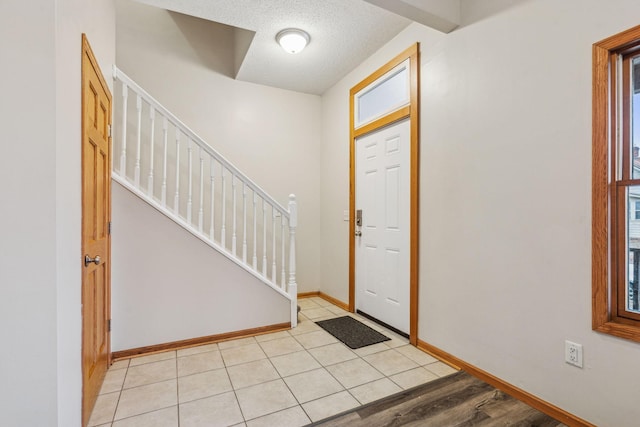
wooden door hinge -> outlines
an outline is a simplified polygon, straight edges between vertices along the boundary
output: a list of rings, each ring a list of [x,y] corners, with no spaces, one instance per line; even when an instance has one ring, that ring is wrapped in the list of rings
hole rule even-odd
[[[108,320],[108,324],[107,326],[108,332],[111,332],[111,319]]]
[[[111,235],[112,227],[112,223],[110,220],[108,223],[108,235]]]

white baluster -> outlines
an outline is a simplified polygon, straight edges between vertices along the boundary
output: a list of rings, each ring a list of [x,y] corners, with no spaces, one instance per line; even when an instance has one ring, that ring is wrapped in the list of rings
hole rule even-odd
[[[286,287],[285,256],[285,224],[286,218],[281,213],[281,288],[284,290]]]
[[[262,273],[265,278],[267,277],[267,218],[266,201],[267,200],[263,199],[262,207],[263,213],[263,248]]]
[[[242,258],[245,265],[247,261],[247,240],[246,236],[247,232],[247,216],[246,199],[247,194],[246,183],[243,182],[243,233],[242,254]]]
[[[257,271],[257,209],[256,205],[257,199],[257,195],[255,191],[253,193],[253,256],[252,263],[253,269]]]
[[[290,239],[289,248],[289,277],[288,292],[291,298],[291,327],[297,327],[297,293],[296,270],[296,239],[295,237],[297,225],[297,204],[295,195],[291,194],[289,197],[289,235]]]
[[[166,207],[167,179],[167,161],[168,139],[168,121],[166,116],[163,121],[163,175],[161,191],[161,202],[163,207]]]
[[[288,209],[289,214],[272,205],[264,198],[253,190],[253,213],[247,211],[247,198],[248,188],[254,185],[243,176],[231,170],[232,212],[233,217],[231,250],[227,249],[226,243],[227,190],[226,179],[229,171],[221,164],[222,189],[218,191],[222,194],[220,242],[223,248],[238,258],[237,241],[238,201],[237,188],[238,180],[242,180],[242,219],[243,223],[242,260],[248,267],[248,231],[247,216],[253,214],[253,246],[251,264],[254,270],[259,271],[257,243],[258,223],[257,212],[259,199],[262,199],[262,220],[263,236],[261,273],[266,280],[278,285],[291,296],[291,325],[295,327],[297,323],[296,239],[297,221],[298,223],[296,197],[290,194]],[[167,198],[168,170],[168,134],[169,120],[163,107],[154,103],[149,105],[149,161],[147,183],[141,183],[142,161],[141,157],[142,101],[147,102],[141,92],[137,90],[134,82],[128,82],[131,86],[121,80],[123,105],[121,150],[118,173],[123,177],[127,177],[127,148],[127,124],[128,92],[130,86],[136,94],[137,126],[136,132],[137,142],[133,182],[136,187],[153,199],[156,178],[155,163],[155,118],[157,113],[163,116],[162,132],[163,136],[162,182],[160,199],[163,207],[167,208]],[[200,184],[198,219],[198,230],[203,233],[205,214],[204,199],[205,195],[204,156],[209,156],[210,166],[210,216],[209,233],[211,241],[215,241],[216,192],[215,181],[217,154],[206,154],[200,140],[191,140],[186,132],[182,135],[187,138],[188,196],[186,203],[186,219],[189,225],[193,225],[193,181],[195,176],[193,166],[193,144],[198,144]],[[179,127],[184,126],[179,121],[170,123],[175,127],[175,183],[175,192],[173,206],[174,213],[180,216],[181,139]],[[267,206],[271,206],[272,219],[271,254],[268,253]],[[277,254],[278,236],[276,225],[278,215],[280,219],[281,254]],[[285,259],[287,249],[290,257]],[[289,228],[285,236],[285,226]],[[269,263],[272,269],[269,275]]]
[[[187,148],[188,156],[188,189],[187,212],[187,221],[191,226],[192,220],[192,199],[193,181],[192,158],[192,141],[193,140],[189,139]]]
[[[204,199],[204,160],[202,156],[202,148],[199,149],[200,173],[200,190],[199,207],[198,224],[198,228],[201,233],[203,232],[204,210],[204,205],[203,207]]]
[[[215,168],[214,170],[215,163],[213,157],[210,156],[210,216],[210,232],[209,232],[211,240],[214,241],[215,235],[215,184]]]
[[[236,183],[236,178],[235,174],[232,174],[232,203],[233,207],[232,230],[232,252],[235,256],[237,252],[237,206]]]
[[[176,162],[175,181],[175,185],[174,208],[174,212],[179,215],[179,192],[180,170],[180,133],[179,129],[176,129],[175,139],[176,143]]]
[[[136,101],[137,119],[137,128],[136,132],[137,142],[137,146],[135,166],[134,173],[134,179],[135,187],[139,189],[140,183],[140,172],[141,150],[141,129],[142,107],[142,103],[141,96],[137,95]]]
[[[276,250],[276,210],[274,206],[272,206],[272,281],[275,285],[277,283],[276,279],[277,279]]]
[[[127,117],[128,95],[128,87],[123,81],[122,86],[123,109],[122,124],[122,140],[120,162],[120,169],[119,173],[124,179],[126,176],[126,158],[127,136]]]
[[[150,112],[149,110],[150,118],[150,161],[149,165],[148,186],[148,195],[153,198],[154,173],[154,151],[155,141],[154,143],[155,135],[155,108],[152,106],[150,106]]]
[[[223,165],[221,172],[222,180],[222,215],[221,222],[222,220],[221,229],[221,241],[222,247],[226,249],[226,176],[225,172],[226,170]]]

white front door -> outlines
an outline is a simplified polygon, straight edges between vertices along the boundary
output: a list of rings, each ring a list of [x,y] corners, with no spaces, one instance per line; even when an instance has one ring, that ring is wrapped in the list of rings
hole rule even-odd
[[[409,334],[410,269],[410,119],[406,119],[356,139],[356,242],[355,266],[356,286],[356,309],[385,323],[405,333]]]

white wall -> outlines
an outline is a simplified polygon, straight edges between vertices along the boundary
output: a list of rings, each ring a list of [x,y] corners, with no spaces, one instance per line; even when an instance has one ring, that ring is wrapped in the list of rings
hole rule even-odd
[[[640,357],[640,345],[591,331],[591,169],[591,44],[637,24],[640,5],[636,0],[599,1],[595,0],[531,0],[527,1],[463,1],[464,27],[444,36],[415,23],[323,95],[322,201],[323,211],[322,290],[344,301],[347,297],[347,223],[342,221],[341,210],[348,206],[348,89],[416,40],[421,42],[422,59],[420,291],[419,338],[599,426],[634,426],[639,420],[637,362]],[[563,362],[564,339],[584,344],[584,370],[569,366]]]
[[[112,350],[117,351],[283,323],[290,322],[290,301],[246,272],[234,263],[189,233],[116,182],[112,186],[112,208],[113,220],[112,243]]]
[[[55,180],[56,166],[54,160],[56,151],[55,138],[56,120],[55,113],[55,5],[51,2],[24,2],[16,0],[1,2],[0,7],[0,51],[3,57],[0,84],[0,114],[3,118],[2,142],[3,152],[0,158],[0,178],[2,182],[0,218],[0,320],[0,341],[3,349],[0,362],[0,399],[3,409],[3,422],[12,425],[50,425],[57,419],[56,294],[56,193]],[[25,26],[24,21],[34,25]]]
[[[81,33],[86,34],[108,85],[112,86],[111,71],[115,58],[115,5],[113,0],[103,0],[87,2],[83,0],[56,0],[56,102],[55,187],[56,249],[57,265],[56,278],[57,284],[58,346],[58,426],[72,426],[80,424],[82,386],[81,363],[81,208],[81,100]]]
[[[126,0],[117,0],[117,65],[217,150],[286,207],[289,193],[295,193],[298,198],[299,220],[297,255],[297,279],[299,292],[319,290],[320,284],[320,226],[320,122],[321,106],[320,97],[233,80],[229,76],[234,73],[234,33],[230,28]]]
[[[109,69],[115,56],[115,11],[111,0],[87,2],[69,0],[24,2],[11,0],[0,3],[0,50],[3,56],[0,109],[3,127],[3,153],[0,157],[0,178],[4,184],[1,192],[0,231],[0,321],[3,325],[0,336],[4,351],[0,357],[0,398],[3,410],[3,424],[15,426],[79,426],[81,422],[80,311],[80,62],[81,31],[87,32],[103,68]]]

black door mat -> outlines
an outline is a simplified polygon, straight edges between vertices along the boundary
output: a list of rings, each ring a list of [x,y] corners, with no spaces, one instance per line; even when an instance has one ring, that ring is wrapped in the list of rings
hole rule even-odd
[[[389,340],[391,339],[353,318],[349,316],[347,316],[314,322],[350,348],[355,349]]]

